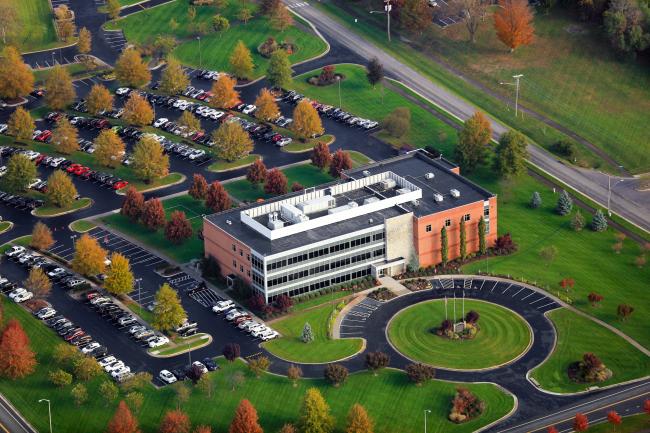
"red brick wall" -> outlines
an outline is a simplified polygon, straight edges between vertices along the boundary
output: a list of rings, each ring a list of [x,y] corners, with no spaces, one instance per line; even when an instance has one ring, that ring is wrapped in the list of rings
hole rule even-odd
[[[237,240],[218,227],[209,222],[204,219],[203,228],[205,256],[213,256],[219,263],[221,271],[224,276],[231,274],[237,275],[244,281],[251,285],[252,281],[250,274],[251,270],[250,253],[250,248],[243,243]]]

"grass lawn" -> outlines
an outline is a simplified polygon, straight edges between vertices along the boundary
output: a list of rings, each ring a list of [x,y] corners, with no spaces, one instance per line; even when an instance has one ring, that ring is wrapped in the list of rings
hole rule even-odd
[[[348,296],[350,296],[354,293],[350,291],[339,291],[332,294],[328,294],[322,295],[312,299],[302,302],[294,304],[292,308],[292,312],[296,313],[308,309],[324,304],[332,302]]]
[[[47,0],[9,0],[8,3],[13,7],[16,12],[17,26],[17,36],[14,42],[22,52],[46,49],[59,45],[53,23],[53,16]],[[4,48],[4,45],[0,39],[0,49]]]
[[[290,189],[293,182],[297,182],[306,187],[310,187],[334,180],[327,172],[319,170],[318,168],[310,164],[301,164],[282,170],[287,177],[288,181],[288,188]],[[225,182],[224,186],[230,195],[241,201],[254,201],[258,199],[266,199],[272,196],[264,192],[263,185],[255,186],[245,179],[235,181],[226,183]]]
[[[179,210],[185,212],[186,216],[190,221],[193,229],[193,236],[180,245],[171,244],[164,236],[164,228],[154,232],[147,230],[140,224],[134,224],[131,220],[118,213],[101,219],[110,228],[120,231],[127,235],[132,237],[154,249],[160,251],[180,263],[184,263],[203,256],[203,242],[197,236],[198,231],[202,228],[202,215],[211,213],[209,209],[205,208],[202,202],[194,199],[189,194],[164,200],[163,204],[167,219],[172,211]]]
[[[96,227],[96,224],[90,221],[86,220],[76,220],[70,224],[70,229],[77,232],[81,233],[86,232]]]
[[[558,332],[557,346],[549,359],[533,371],[532,377],[536,379],[544,389],[556,392],[575,392],[584,390],[592,385],[605,386],[626,381],[646,375],[650,368],[650,359],[628,343],[622,338],[594,322],[565,309],[559,309],[549,313],[548,317],[552,320]],[[585,352],[594,352],[613,373],[612,377],[607,381],[600,383],[579,384],[568,379],[567,369],[571,363],[581,360]]]
[[[185,340],[180,338],[172,342],[160,347],[152,349],[148,349],[148,352],[153,355],[164,357],[188,352],[188,344],[189,346],[189,351],[208,345],[211,340],[209,334],[201,333]]]
[[[612,228],[599,234],[586,228],[580,232],[573,231],[570,226],[570,216],[562,217],[553,212],[559,195],[528,176],[523,176],[513,184],[502,183],[496,180],[489,169],[484,169],[470,176],[482,186],[499,195],[499,234],[510,233],[520,248],[513,255],[489,258],[489,273],[522,277],[554,294],[566,297],[566,293],[559,293],[559,282],[564,278],[574,278],[576,287],[568,294],[574,306],[620,329],[646,347],[650,347],[650,324],[646,319],[650,313],[647,290],[650,279],[650,265],[640,269],[633,264],[640,251],[639,246],[630,240],[625,240],[623,249],[619,255],[612,252],[612,245],[616,242]],[[617,306],[623,303],[633,304],[635,310],[631,318],[623,323],[618,319],[616,313]],[[540,259],[540,249],[552,245],[558,250],[555,260],[549,264]],[[587,300],[587,295],[593,291],[605,296],[599,308],[592,308]],[[485,259],[462,267],[464,272],[473,273],[486,270]],[[538,209],[531,209],[528,204],[533,191],[539,191],[544,204]],[[590,222],[591,216],[583,212],[585,219]]]
[[[218,172],[234,170],[251,165],[257,158],[261,158],[261,156],[256,154],[252,154],[245,157],[232,162],[224,160],[219,160],[209,165],[208,170]]]
[[[281,148],[284,151],[292,153],[297,153],[308,152],[312,150],[317,143],[322,142],[328,145],[334,142],[335,138],[332,134],[326,134],[320,137],[308,140],[303,142],[295,138],[295,134],[285,134],[293,137],[293,141],[291,143]]]
[[[411,113],[411,125],[410,132],[404,137],[398,140],[392,138],[388,141],[399,147],[406,142],[415,147],[433,146],[445,154],[451,153],[457,141],[456,131],[450,126],[435,117],[426,110],[391,89],[377,87],[373,89],[367,80],[364,67],[353,65],[337,65],[336,72],[344,74],[345,78],[341,83],[342,108],[358,116],[371,119],[380,122],[397,107],[408,107]],[[295,78],[293,88],[299,92],[327,104],[339,106],[339,99],[338,86],[334,85],[321,87],[308,84],[307,79],[320,71],[311,71]],[[380,139],[391,138],[387,134],[380,133]]]
[[[137,290],[130,294],[132,300],[128,300],[124,303],[132,312],[136,314],[146,322],[149,324],[153,322],[153,317],[154,319],[153,313],[139,305],[135,300],[137,300]]]
[[[87,72],[87,68],[83,64],[79,63],[71,63],[64,66],[70,74],[74,78],[83,74]],[[34,70],[35,83],[44,83],[47,79],[52,70],[51,68],[47,69],[38,69]]]
[[[626,416],[622,419],[622,423],[618,426],[616,426],[615,433],[636,433],[646,431],[650,426],[650,420],[647,414],[638,414],[640,415]],[[608,433],[613,432],[612,425],[605,421],[597,424],[589,424],[589,433]]]
[[[372,160],[362,153],[361,152],[353,151],[349,151],[350,157],[352,159],[353,167],[356,168],[371,163]]]
[[[200,38],[201,60],[199,56],[199,41],[195,39],[189,28],[188,9],[189,5],[186,1],[178,0],[173,3],[147,10],[109,24],[109,28],[122,29],[130,42],[141,43],[152,42],[156,35],[174,35],[181,43],[173,52],[174,56],[183,63],[196,68],[200,67],[222,71],[230,71],[229,59],[230,54],[238,41],[242,40],[252,53],[255,67],[252,78],[257,78],[265,74],[269,60],[258,54],[257,47],[269,37],[273,36],[277,41],[290,41],[297,46],[296,52],[289,57],[292,63],[300,62],[322,53],[326,48],[325,43],[318,37],[307,31],[305,25],[293,26],[282,32],[272,29],[267,18],[255,13],[255,17],[246,24],[239,22],[236,18],[240,2],[236,0],[229,0],[227,7],[220,11],[221,15],[229,19],[231,26],[229,30],[220,35],[212,31]],[[210,29],[212,16],[216,13],[214,7],[199,5],[195,21],[207,23]],[[169,23],[172,17],[180,24],[176,31],[171,30]],[[256,7],[252,2],[250,7]]]
[[[360,350],[362,346],[361,338],[339,339],[329,339],[327,335],[327,322],[334,305],[325,304],[320,307],[305,311],[298,312],[273,323],[273,328],[280,333],[281,337],[262,344],[265,348],[277,356],[290,361],[310,363],[327,363],[351,356]],[[306,322],[310,323],[314,337],[314,341],[305,344],[301,339],[302,331]]]
[[[8,230],[12,227],[12,223],[8,221],[4,221],[0,222],[0,233],[3,233]]]
[[[480,316],[478,324],[480,329],[474,339],[454,340],[435,335],[431,330],[440,326],[445,317],[445,306],[443,300],[434,300],[419,303],[400,312],[390,322],[388,333],[391,343],[404,355],[414,360],[439,367],[459,369],[477,369],[493,367],[510,361],[524,352],[530,343],[531,335],[529,328],[523,319],[509,309],[490,303],[472,300],[465,300],[465,311],[475,310]],[[448,305],[449,311],[453,311],[452,305]],[[481,353],[479,357],[470,355]],[[456,307],[460,308],[460,301]]]
[[[45,217],[53,217],[61,214],[73,212],[79,210],[84,209],[91,206],[93,202],[89,197],[84,197],[74,201],[71,206],[67,207],[60,207],[52,205],[46,205],[36,209],[34,212],[34,216]]]

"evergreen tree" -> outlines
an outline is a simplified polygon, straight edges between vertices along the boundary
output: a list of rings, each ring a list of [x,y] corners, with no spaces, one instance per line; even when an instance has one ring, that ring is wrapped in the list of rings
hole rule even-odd
[[[540,194],[536,191],[534,191],[532,195],[530,203],[530,207],[534,209],[541,207],[542,203],[542,199]]]
[[[53,110],[61,110],[74,101],[76,94],[70,74],[67,69],[60,65],[56,65],[50,72],[46,80],[45,86],[47,90],[45,94],[45,104]]]
[[[448,261],[448,241],[446,228],[443,226],[440,233],[441,233],[441,261],[444,267],[446,265]]]
[[[161,75],[160,90],[164,93],[171,95],[175,95],[186,89],[190,82],[189,78],[179,62],[175,58],[169,57],[167,61],[167,66]]]
[[[7,164],[7,170],[0,180],[0,184],[5,191],[13,193],[26,191],[29,182],[37,176],[37,170],[35,164],[25,155],[21,153],[15,153],[10,158]]]
[[[26,140],[31,138],[35,128],[35,123],[30,113],[22,107],[17,107],[10,116],[8,122],[7,134],[14,137],[18,140]]]
[[[591,224],[591,228],[593,231],[600,232],[607,230],[608,224],[606,217],[600,209],[597,209],[592,219]]]
[[[366,68],[366,74],[368,81],[373,87],[382,81],[384,77],[384,73],[383,66],[377,57],[373,57],[369,62]]]
[[[115,295],[122,295],[132,293],[134,286],[134,278],[130,268],[129,259],[118,252],[113,252],[111,255],[111,265],[108,271],[104,286],[107,291]]]
[[[308,389],[302,404],[298,424],[300,433],[332,433],[334,429],[334,420],[330,413],[330,408],[316,387]]]
[[[175,329],[183,323],[187,318],[187,314],[183,308],[179,298],[177,292],[170,287],[166,282],[159,289],[155,296],[156,305],[154,306],[152,326],[157,330],[162,331],[170,331]]]
[[[526,145],[526,139],[519,131],[510,130],[501,136],[499,143],[496,149],[495,168],[502,178],[509,178],[521,175],[525,170],[525,160],[528,156]]]
[[[556,211],[559,215],[564,216],[570,214],[572,210],[573,206],[573,201],[567,192],[564,189],[560,194],[557,202]]]
[[[272,53],[267,70],[266,78],[272,86],[285,89],[291,85],[292,79],[292,73],[291,64],[289,60],[288,55],[284,49],[277,49]]]
[[[464,218],[461,218],[460,225],[460,242],[459,251],[461,260],[465,260],[467,257],[466,233],[466,223]]]
[[[301,338],[301,340],[305,343],[309,343],[313,341],[314,337],[312,329],[309,323],[307,322],[306,322],[303,327]]]
[[[250,50],[245,45],[243,41],[239,40],[229,60],[233,75],[241,79],[247,79],[252,75],[254,66]]]
[[[479,221],[478,226],[479,248],[479,253],[482,255],[486,254],[487,250],[486,233],[486,223],[484,218],[480,218]]]
[[[571,226],[574,231],[580,231],[584,228],[585,224],[585,220],[580,210],[578,209],[571,219]]]

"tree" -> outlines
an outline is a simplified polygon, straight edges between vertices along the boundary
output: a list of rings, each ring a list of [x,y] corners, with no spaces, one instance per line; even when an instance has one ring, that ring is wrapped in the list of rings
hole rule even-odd
[[[243,129],[240,123],[236,122],[227,122],[221,126],[212,133],[212,138],[215,143],[215,153],[217,157],[231,162],[241,158],[249,154],[253,149],[254,144],[247,131]]]
[[[48,377],[51,383],[57,387],[62,388],[71,384],[73,379],[72,375],[65,371],[61,369],[57,369],[49,372]]]
[[[295,427],[292,424],[288,423],[286,425],[285,423],[281,429],[280,429],[279,433],[297,433],[297,431]]]
[[[338,387],[346,381],[349,374],[349,372],[347,368],[340,364],[328,364],[324,371],[324,376],[327,381],[331,383],[334,387]]]
[[[634,308],[630,305],[626,304],[619,304],[617,308],[617,314],[621,320],[626,321],[629,316],[634,312]]]
[[[100,385],[98,389],[99,393],[105,401],[105,405],[108,406],[117,398],[119,394],[119,390],[115,384],[105,379]]]
[[[374,87],[376,84],[381,83],[384,77],[384,70],[382,65],[377,57],[373,57],[369,62],[366,67],[366,76],[370,84]]]
[[[217,14],[212,17],[212,26],[215,32],[219,33],[220,34],[229,30],[230,26],[230,23],[228,19],[220,14]]]
[[[124,400],[120,401],[113,417],[109,423],[107,429],[107,433],[140,433],[137,420],[133,415]]]
[[[332,155],[332,159],[329,168],[329,172],[332,177],[341,177],[343,172],[352,168],[352,161],[348,152],[341,149],[337,149],[337,151]]]
[[[620,425],[622,422],[622,418],[616,411],[612,410],[607,413],[607,419],[610,424],[612,424],[614,432],[616,430],[616,426]]]
[[[647,6],[640,8],[638,3],[630,0],[614,0],[609,3],[609,8],[603,14],[603,22],[606,33],[610,40],[613,47],[622,53],[626,53],[633,57],[639,52],[645,50],[650,44],[650,28],[647,23],[648,15]]]
[[[168,57],[170,53],[174,50],[178,43],[175,37],[171,35],[159,35],[155,38],[152,49],[154,53],[161,59]]]
[[[459,245],[459,255],[461,260],[465,260],[467,257],[466,233],[466,226],[465,219],[461,218],[460,224]]]
[[[82,356],[75,359],[73,364],[74,372],[75,377],[79,380],[84,381],[88,381],[93,378],[103,373],[103,369],[93,357]]]
[[[175,58],[169,57],[167,60],[167,66],[161,75],[160,90],[165,93],[171,95],[175,95],[186,89],[190,82],[186,72]]]
[[[445,267],[448,261],[448,239],[447,234],[446,227],[443,226],[441,229],[441,262]]]
[[[123,84],[132,87],[140,87],[151,81],[151,73],[142,58],[139,52],[136,49],[130,48],[125,50],[124,50],[116,62],[114,70],[117,80]]]
[[[401,27],[408,31],[415,33],[422,34],[425,29],[429,26],[432,21],[432,12],[426,0],[404,0],[401,8],[400,9],[399,20]]]
[[[251,9],[248,7],[243,7],[239,9],[237,16],[238,19],[246,24],[253,16]]]
[[[77,51],[81,54],[86,54],[90,53],[92,45],[92,39],[91,32],[85,27],[83,27],[79,30],[77,46]]]
[[[74,101],[76,94],[70,74],[67,69],[60,65],[57,65],[51,69],[45,83],[47,91],[44,99],[47,106],[54,110],[61,110]]]
[[[193,181],[191,186],[188,192],[189,195],[195,199],[200,200],[204,200],[206,197],[208,189],[208,185],[206,180],[204,176],[200,174],[196,173],[193,176]]]
[[[27,278],[23,281],[23,285],[25,288],[33,293],[35,297],[40,298],[44,298],[48,296],[51,290],[52,284],[49,278],[45,272],[40,268],[32,268],[29,273]]]
[[[592,219],[591,224],[591,228],[593,231],[600,232],[607,230],[608,225],[607,220],[603,213],[600,209],[597,209]]]
[[[113,252],[111,255],[111,265],[107,273],[107,276],[104,282],[104,288],[109,292],[115,295],[122,295],[127,294],[133,291],[134,283],[134,277],[130,268],[129,259],[118,252]]]
[[[501,177],[507,179],[518,176],[525,171],[525,160],[528,156],[525,138],[521,133],[511,130],[501,136],[499,143],[496,149],[495,168]]]
[[[210,376],[206,375],[201,375],[201,376],[197,382],[197,387],[204,393],[205,393],[208,398],[211,398],[214,386],[214,384]]]
[[[482,112],[478,111],[464,123],[463,127],[459,132],[459,141],[455,151],[457,160],[464,171],[471,172],[479,165],[484,164],[490,142],[492,131],[489,120]],[[475,1],[483,1],[481,0],[472,0]]]
[[[229,433],[263,433],[263,430],[258,421],[258,415],[254,407],[249,400],[245,399],[240,402],[237,408],[233,420],[230,425],[229,429]]]
[[[165,225],[165,215],[163,206],[160,199],[152,197],[144,203],[140,219],[143,225],[150,230],[154,231],[157,230]]]
[[[160,433],[190,433],[191,428],[191,424],[188,415],[179,409],[175,410],[166,412],[161,423],[159,430]]]
[[[193,231],[191,224],[183,211],[173,211],[168,222],[165,224],[165,238],[175,244],[180,244],[192,236]]]
[[[580,432],[585,431],[587,430],[589,425],[587,416],[581,413],[577,413],[575,416],[573,426],[573,430],[576,432]]]
[[[531,208],[536,209],[542,206],[542,199],[540,194],[536,191],[534,191],[531,197],[530,206]]]
[[[34,76],[32,71],[29,66],[25,64],[18,50],[12,46],[6,46],[2,52],[2,56],[0,56],[0,98],[14,100],[31,92],[34,87]]]
[[[564,216],[570,214],[572,210],[573,206],[573,201],[567,192],[563,190],[558,197],[558,201],[556,207],[556,211],[559,215]]]
[[[267,170],[261,158],[257,158],[249,167],[246,174],[246,179],[250,182],[255,185],[263,182],[266,178],[267,174]]]
[[[304,190],[304,186],[298,182],[294,181],[291,186],[291,191],[294,192],[300,191]]]
[[[234,362],[237,358],[239,358],[241,354],[241,350],[239,344],[235,343],[229,343],[224,346],[222,353],[226,359],[230,362]]]
[[[104,273],[106,265],[106,251],[100,247],[98,241],[87,233],[84,233],[75,243],[75,250],[72,262],[72,269],[80,274],[88,276],[92,276]]]
[[[406,373],[410,380],[419,386],[426,381],[431,380],[435,377],[435,372],[434,368],[428,365],[420,363],[413,363],[407,365],[406,369]]]
[[[27,140],[31,137],[35,129],[35,123],[30,113],[22,107],[18,107],[9,117],[7,131],[8,135],[14,136],[18,140]]]
[[[66,208],[71,206],[78,194],[77,190],[69,175],[68,175],[63,171],[54,171],[49,177],[47,181],[47,188],[46,195],[49,203],[61,208]]]
[[[323,134],[324,131],[320,117],[313,105],[306,99],[302,99],[293,111],[293,121],[291,124],[291,128],[300,138],[305,139]]]
[[[293,23],[293,18],[287,7],[282,4],[278,4],[274,9],[271,16],[271,27],[275,30],[282,32],[289,28]]]
[[[266,77],[269,83],[273,86],[281,88],[287,88],[291,85],[292,79],[292,72],[290,63],[287,52],[283,49],[276,49],[271,55],[267,71]]]
[[[34,226],[32,232],[32,237],[30,242],[30,246],[35,249],[43,251],[47,250],[53,246],[55,242],[53,238],[52,233],[48,226],[41,222],[37,221]]]
[[[406,107],[398,107],[390,113],[383,121],[382,127],[392,136],[396,138],[401,138],[407,134],[410,129],[411,115],[410,110]]]
[[[72,21],[67,20],[65,21],[57,21],[58,32],[61,39],[66,42],[73,36],[76,31],[76,27]],[[62,7],[56,8],[58,9]]]
[[[143,136],[138,142],[133,149],[132,164],[133,173],[140,179],[144,180],[144,182],[148,184],[155,180],[162,178],[168,175],[169,171],[169,156],[164,154],[162,146],[153,138],[149,136]]]
[[[121,387],[123,391],[143,390],[149,386],[153,378],[152,374],[147,372],[138,372],[130,377],[126,380],[121,383]]]
[[[108,130],[102,130],[95,139],[94,142],[95,149],[94,156],[97,162],[103,166],[114,168],[118,167],[120,165],[122,158],[125,153],[125,145],[121,138],[117,134],[114,130],[110,129]]]
[[[210,105],[217,108],[223,108],[227,109],[233,107],[239,100],[239,92],[235,91],[236,80],[223,73],[213,85],[211,91],[213,95],[210,100]]]
[[[287,179],[285,175],[278,168],[273,168],[267,172],[267,174],[264,186],[264,190],[267,194],[271,194],[276,195],[286,194],[287,190]]]
[[[584,227],[586,223],[584,218],[580,210],[578,209],[571,219],[571,226],[573,230],[577,232],[581,231]]]
[[[114,20],[118,18],[120,14],[121,6],[119,0],[107,0],[106,4],[107,8],[107,12],[109,16],[112,20]]]
[[[193,132],[197,132],[202,131],[200,120],[194,115],[189,111],[183,111],[177,122],[180,127],[186,127],[188,131]]]
[[[280,0],[261,0],[260,11],[263,15],[270,16],[278,5],[280,5]]]
[[[314,341],[314,337],[312,329],[309,323],[305,321],[301,335],[301,340],[305,343],[309,343],[313,341]]]
[[[329,151],[329,148],[327,144],[323,142],[318,142],[313,148],[311,155],[311,163],[322,170],[328,166],[329,166],[332,161],[332,156]]]
[[[371,419],[363,406],[357,403],[355,403],[348,412],[346,433],[372,433],[374,432],[372,419]]]
[[[286,293],[280,295],[276,298],[275,303],[278,309],[282,312],[286,312],[290,310],[293,305],[293,302],[291,297],[289,297]]]
[[[20,28],[17,13],[16,5],[9,2],[4,1],[0,3],[0,31],[2,35],[2,44],[7,45],[9,40],[13,41],[16,37]]]
[[[68,368],[72,368],[75,360],[82,356],[82,355],[75,346],[70,345],[65,343],[58,343],[54,348],[53,355],[52,355],[55,362]]]
[[[77,383],[71,390],[71,396],[72,396],[76,406],[80,406],[86,402],[88,398],[88,392],[86,386],[81,383]]]
[[[288,367],[287,372],[287,377],[292,383],[294,387],[297,386],[297,382],[302,376],[302,371],[300,367],[293,364],[292,364]]]
[[[190,391],[189,387],[182,382],[177,382],[172,385],[173,392],[174,391],[176,395],[177,410],[180,410],[180,407],[189,400],[190,396]]]
[[[322,396],[319,390],[315,388],[309,388],[307,391],[301,407],[298,423],[298,428],[301,433],[332,433],[334,429],[334,420],[330,413],[330,408]]]
[[[135,188],[129,187],[126,194],[121,208],[120,213],[128,218],[134,222],[139,220],[143,210],[144,206],[144,195],[136,190]]]
[[[462,11],[462,15],[464,15],[464,20],[469,36],[471,44],[476,42],[476,34],[480,25],[484,20],[487,10],[488,3],[483,0],[461,0]]]
[[[88,93],[86,105],[90,113],[94,115],[98,115],[102,112],[112,110],[114,102],[114,97],[106,87],[100,84],[94,84],[89,93]]]
[[[643,409],[646,414],[650,414],[650,399],[646,399],[645,401],[644,399]]]
[[[255,112],[255,117],[261,120],[266,121],[270,121],[276,119],[280,115],[280,111],[274,97],[268,89],[263,88],[258,96],[255,101],[255,104],[257,108]]]
[[[501,42],[509,48],[510,52],[514,52],[517,47],[530,44],[533,40],[534,35],[533,18],[532,12],[526,0],[499,0],[499,7],[494,14],[494,24],[497,36]]]
[[[231,208],[232,205],[230,197],[224,187],[218,181],[214,181],[209,187],[207,192],[205,205],[209,208],[214,212],[220,212]]]
[[[131,125],[140,126],[150,125],[152,123],[154,116],[153,110],[150,104],[141,96],[136,92],[132,92],[124,107],[124,111],[122,117],[123,120]]]
[[[539,251],[539,255],[541,259],[545,262],[547,267],[549,267],[555,259],[557,255],[558,251],[557,249],[558,248],[553,245],[549,245],[549,246],[544,247]]]
[[[21,192],[26,190],[29,182],[37,175],[36,166],[27,156],[21,153],[16,153],[11,156],[7,164],[7,169],[5,175],[1,177],[0,184],[5,191],[13,193],[17,192]]]
[[[378,351],[376,352],[368,352],[365,357],[365,365],[367,369],[372,371],[376,376],[376,372],[388,366],[390,362],[390,358],[389,355],[383,352]]]
[[[476,324],[480,318],[480,314],[476,311],[474,310],[470,310],[466,315],[464,321],[470,324]]]
[[[187,314],[183,308],[179,298],[177,292],[170,287],[167,283],[164,283],[155,295],[156,304],[154,305],[152,326],[157,330],[165,332],[175,329],[183,323],[187,318]]]
[[[479,222],[477,226],[479,241],[479,253],[484,256],[487,252],[486,231],[486,223],[484,218],[479,218]]]
[[[52,140],[57,149],[58,152],[68,155],[79,149],[77,128],[69,122],[67,118],[64,117],[57,122],[56,126],[52,132]]]
[[[30,345],[29,338],[23,329],[21,323],[12,318],[7,324],[0,337],[0,376],[13,380],[22,378],[27,376],[33,372],[37,363],[35,353],[31,350]]]
[[[243,41],[239,40],[230,57],[229,61],[233,75],[241,79],[246,79],[252,75],[254,66],[250,50],[246,46]]]

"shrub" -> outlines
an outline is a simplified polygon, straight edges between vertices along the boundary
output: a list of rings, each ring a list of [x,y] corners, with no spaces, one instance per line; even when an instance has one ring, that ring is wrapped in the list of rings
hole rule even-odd
[[[608,226],[607,220],[603,213],[599,208],[594,215],[594,216],[591,222],[591,229],[594,231],[598,232],[602,232],[606,230]]]
[[[375,372],[388,366],[390,362],[390,358],[389,355],[383,352],[378,351],[376,352],[367,352],[365,359],[365,365],[368,370]]]
[[[435,369],[431,366],[420,363],[414,363],[407,365],[406,370],[408,378],[418,386],[427,381],[432,380],[435,376]]]
[[[530,203],[530,207],[535,209],[540,207],[542,204],[542,200],[541,195],[536,190],[532,195]]]
[[[559,155],[563,156],[569,159],[575,159],[577,152],[575,143],[571,141],[567,140],[559,140],[551,146],[551,150],[555,153]]]
[[[340,386],[340,385],[346,381],[349,374],[349,372],[347,368],[340,364],[328,364],[324,371],[324,376],[326,380],[336,387]]]
[[[239,344],[233,343],[229,343],[224,347],[223,352],[222,352],[224,356],[229,362],[233,362],[234,360],[240,356],[241,352]]]
[[[495,252],[500,255],[504,255],[509,254],[516,252],[518,248],[516,244],[512,239],[510,234],[507,233],[497,238],[495,245]]]
[[[49,372],[48,376],[51,383],[58,387],[63,387],[71,384],[73,379],[72,375],[61,369],[59,369]]]
[[[278,43],[277,42],[273,37],[269,37],[266,41],[261,44],[258,49],[259,52],[263,57],[270,58],[273,52],[275,52],[279,47]]]
[[[573,201],[567,192],[564,189],[560,194],[556,207],[556,211],[559,215],[563,216],[567,215],[572,212],[573,205]]]
[[[485,403],[477,398],[472,392],[465,388],[457,388],[457,391],[452,401],[452,408],[448,418],[453,422],[460,423],[467,421],[480,415],[485,410]]]
[[[334,82],[335,78],[335,68],[333,65],[324,66],[318,78],[318,85],[328,85]]]

